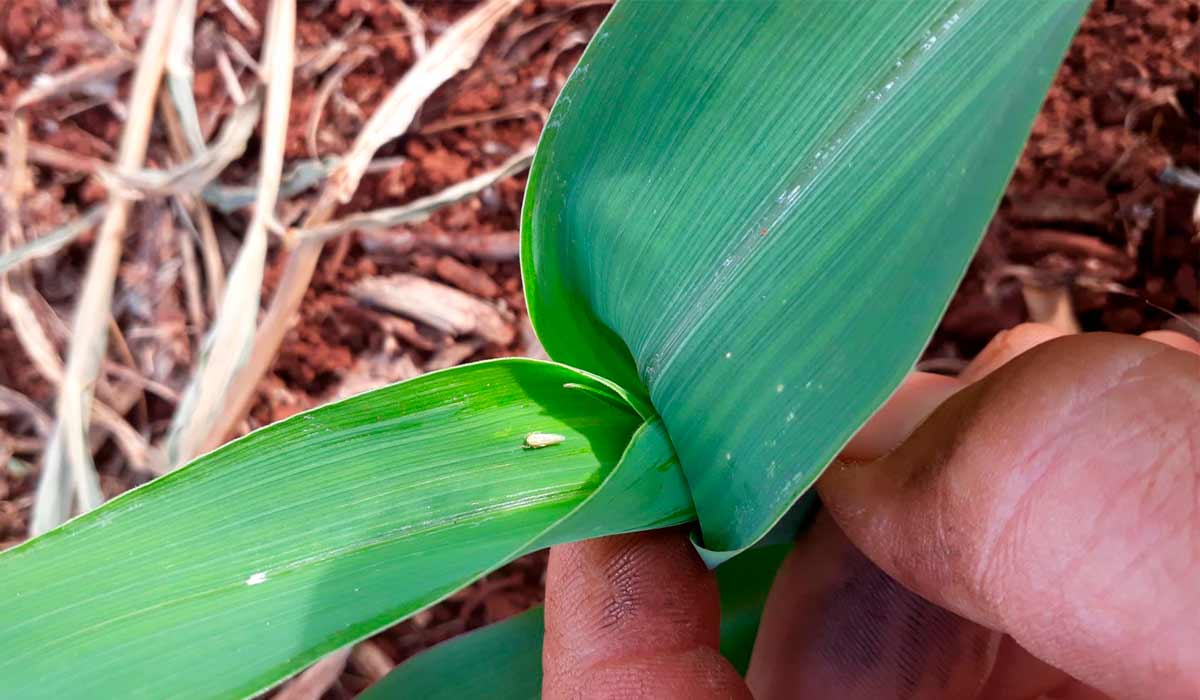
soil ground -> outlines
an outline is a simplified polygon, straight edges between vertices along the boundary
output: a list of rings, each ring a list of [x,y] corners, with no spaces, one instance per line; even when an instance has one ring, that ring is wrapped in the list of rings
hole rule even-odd
[[[1200,229],[1194,216],[1200,167],[1200,3],[1190,0],[1099,0],[1094,4],[1060,71],[988,235],[926,354],[925,367],[953,372],[995,333],[1028,318],[1030,300],[1069,297],[1082,329],[1136,332],[1172,325],[1186,330],[1200,312]],[[517,229],[524,178],[514,176],[434,215],[430,221],[328,247],[321,266],[243,429],[253,428],[371,384],[400,379],[423,370],[484,358],[538,352],[527,325],[511,234]],[[368,176],[345,211],[359,211],[407,202],[499,165],[512,153],[535,142],[554,97],[607,8],[606,3],[528,0],[498,28],[477,63],[435,93],[408,133],[376,154],[394,160],[391,168]],[[302,2],[298,34],[300,62],[288,138],[289,161],[342,153],[386,91],[414,62],[414,42],[395,3],[367,0]],[[165,219],[162,207],[141,206],[130,225],[113,312],[129,351],[112,357],[143,377],[179,391],[194,360],[199,335],[188,319],[178,248],[149,233]],[[380,668],[466,630],[508,617],[540,601],[546,556],[541,552],[513,563],[441,604],[374,637],[377,664],[356,657],[325,696],[352,697]],[[114,44],[76,4],[37,0],[0,0],[0,111],[38,79],[115,53]],[[29,360],[8,317],[0,315],[0,387],[29,398],[34,408],[0,395],[0,549],[25,537],[45,413],[53,410],[54,390]],[[492,300],[517,332],[507,345],[462,339],[363,307],[349,291],[363,277],[409,271]],[[109,162],[123,122],[121,104],[128,90],[128,75],[32,108],[32,141]],[[205,125],[233,110],[224,77],[235,43],[257,56],[260,35],[233,17],[222,0],[202,0],[196,39],[196,97]],[[38,235],[78,216],[104,196],[103,186],[88,168],[42,164],[34,166],[35,187],[22,206],[22,221],[29,235]],[[32,285],[45,301],[34,306],[61,352],[66,346],[64,326],[88,258],[91,238],[33,264]],[[144,436],[161,437],[174,406],[163,392],[137,390],[125,416]],[[110,443],[96,453],[104,489],[110,497],[143,481]],[[414,4],[430,41],[470,8],[467,4]],[[227,265],[231,261],[248,214],[241,211],[214,216]],[[220,176],[224,184],[252,182],[258,149],[253,137],[244,155]],[[117,27],[141,27],[149,2],[111,2]],[[166,137],[155,132],[150,162],[164,166]],[[320,90],[335,64],[349,70],[327,96]],[[280,276],[277,250],[267,276],[267,294]],[[242,2],[261,22],[267,2]],[[310,139],[310,115],[322,111],[316,138]],[[495,250],[479,256],[481,236]]]

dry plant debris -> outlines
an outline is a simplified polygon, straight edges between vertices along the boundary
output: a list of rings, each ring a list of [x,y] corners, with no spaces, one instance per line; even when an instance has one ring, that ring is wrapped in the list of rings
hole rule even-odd
[[[376,152],[395,137],[405,132],[426,98],[444,83],[473,62],[497,23],[515,7],[517,0],[485,0],[444,33],[391,90],[356,137],[353,145],[330,173],[317,199],[304,219],[303,228],[311,228],[325,223],[333,214],[337,206],[350,201]],[[302,242],[290,252],[282,278],[259,328],[250,360],[236,376],[223,422],[217,423],[208,443],[209,447],[219,444],[247,408],[254,386],[271,363],[295,312],[309,285],[323,244],[320,238]]]
[[[454,336],[475,335],[486,341],[505,347],[512,342],[515,332],[508,318],[494,307],[468,294],[416,275],[400,273],[386,277],[371,277],[362,279],[351,288],[351,293],[358,299],[368,304],[395,312]]]
[[[292,0],[273,0],[265,30],[262,79],[267,85],[258,185],[253,214],[237,258],[231,270],[215,320],[202,348],[193,377],[178,406],[166,441],[164,469],[181,466],[200,453],[225,405],[226,392],[237,372],[251,354],[267,252],[268,228],[275,218],[275,207],[282,175],[287,123],[290,109],[294,60],[295,10]]]
[[[125,229],[131,203],[122,193],[110,193],[109,203],[96,237],[89,267],[78,296],[65,371],[59,387],[55,428],[42,459],[41,481],[38,488],[31,526],[32,534],[43,532],[63,522],[70,516],[72,490],[78,509],[86,511],[98,506],[104,499],[86,439],[93,389],[107,344],[107,326]],[[155,97],[163,71],[165,51],[177,2],[165,0],[156,5],[135,75],[116,163],[118,169],[131,170],[140,166],[147,152]]]

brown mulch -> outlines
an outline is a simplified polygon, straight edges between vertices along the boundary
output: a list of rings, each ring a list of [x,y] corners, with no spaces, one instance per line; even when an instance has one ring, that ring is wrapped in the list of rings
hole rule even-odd
[[[926,356],[949,370],[974,355],[994,333],[1028,318],[1021,291],[1028,286],[1067,290],[1083,329],[1134,332],[1195,322],[1200,311],[1200,231],[1192,218],[1198,191],[1182,183],[1200,170],[1200,1],[1098,0],[1069,51],[997,215]],[[434,365],[530,352],[518,266],[512,253],[484,254],[468,238],[515,232],[525,178],[515,176],[404,230],[412,236],[359,237],[346,245],[331,244],[244,428],[256,427],[326,401],[367,381],[383,381]],[[496,32],[478,62],[433,95],[408,134],[379,151],[377,158],[396,159],[394,167],[367,176],[345,212],[404,203],[490,169],[537,139],[545,113],[607,8],[545,0],[527,0]],[[298,33],[301,78],[296,83],[287,149],[290,161],[342,153],[388,88],[414,63],[414,50],[402,17],[390,2],[327,0],[301,4]],[[188,326],[175,249],[145,231],[158,231],[168,211],[147,205],[133,219],[113,311],[129,346],[134,371],[177,389],[183,385],[198,345],[197,333]],[[0,111],[41,74],[52,74],[113,54],[113,43],[96,32],[78,5],[42,0],[0,0]],[[349,289],[364,277],[413,273],[490,300],[519,330],[510,344],[470,342],[360,305]],[[393,662],[470,628],[508,617],[539,601],[546,555],[536,554],[513,563],[450,599],[373,638]],[[117,105],[128,92],[128,74],[101,90],[48,101],[32,110],[31,137],[39,143],[110,162],[122,123]],[[0,549],[23,539],[36,475],[37,437],[36,423],[18,412],[0,416]],[[217,0],[203,0],[196,37],[196,93],[205,125],[233,110],[217,63],[230,36],[256,56],[260,37],[237,21]],[[35,186],[25,204],[24,225],[35,235],[76,217],[105,193],[90,173],[34,166]],[[31,267],[53,338],[62,352],[67,338],[53,326],[68,315],[87,261],[88,237]],[[22,394],[48,412],[55,391],[34,370],[7,320],[0,317],[0,385]],[[313,154],[307,131],[328,66],[322,53],[340,40],[362,53],[324,108]],[[126,418],[149,436],[161,436],[174,405],[149,392],[130,404]],[[145,480],[124,467],[120,453],[108,444],[97,455],[107,494],[117,493]],[[433,2],[416,5],[432,39],[470,7]],[[237,212],[214,216],[228,265],[247,217]],[[221,176],[226,184],[252,182],[258,145],[253,138],[246,153]],[[366,686],[369,672],[352,662],[328,697],[349,697]],[[147,18],[129,15],[144,3],[112,2],[115,14],[131,28]],[[165,166],[165,135],[155,132],[150,162]],[[279,279],[281,256],[275,251],[267,276],[268,295]],[[242,2],[260,20],[267,2]],[[4,471],[10,449],[19,460]]]
[[[1068,288],[1084,331],[1142,332],[1167,326],[1192,333],[1199,324],[1200,221],[1192,220],[1198,191],[1174,183],[1173,173],[1196,169],[1200,161],[1200,3],[1147,0],[1095,1],[1050,91],[997,216],[929,351],[931,356],[969,359],[998,331],[1025,319],[1020,280]]]

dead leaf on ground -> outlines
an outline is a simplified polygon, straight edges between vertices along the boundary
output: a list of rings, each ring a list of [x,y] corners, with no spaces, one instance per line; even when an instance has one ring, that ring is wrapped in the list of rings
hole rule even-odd
[[[401,273],[387,277],[366,278],[353,285],[351,294],[361,301],[397,313],[455,336],[476,335],[488,342],[503,346],[509,345],[515,337],[515,331],[499,310],[477,298],[451,287],[413,275]]]

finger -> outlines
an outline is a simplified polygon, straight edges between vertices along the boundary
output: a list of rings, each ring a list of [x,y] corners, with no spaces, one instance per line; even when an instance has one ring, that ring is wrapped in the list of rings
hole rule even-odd
[[[1194,615],[1200,596],[1193,574],[1200,562],[1195,532],[1200,528],[1200,444],[1195,427],[1200,411],[1200,357],[1136,338],[1095,334],[1060,338],[1038,346],[947,401],[898,449],[875,464],[833,466],[818,485],[821,496],[851,540],[875,563],[917,593],[983,625],[1006,632],[1040,658],[1113,695],[1130,698],[1200,692],[1200,616]]]
[[[996,335],[957,377],[914,372],[843,450],[839,459],[854,461],[880,458],[903,442],[937,407],[964,386],[981,379],[1033,347],[1066,334],[1052,326],[1026,322]],[[781,698],[799,682],[790,670],[806,669],[801,675],[815,679],[826,676],[806,670],[813,665],[789,650],[808,649],[783,638],[787,630],[800,629],[806,619],[821,619],[821,613],[811,609],[813,605],[828,606],[830,581],[816,582],[808,573],[815,568],[811,554],[825,545],[810,531],[784,564],[772,590],[772,600],[779,601],[764,619],[759,638],[767,640],[755,648],[756,665],[752,667],[747,682],[761,700],[765,692],[779,690]],[[1039,660],[1021,648],[1008,636],[1007,643],[987,678],[987,690],[983,695],[989,700],[1025,699],[1062,691],[1076,680]],[[871,675],[865,695],[900,695],[882,690],[887,683]],[[990,633],[993,640],[1003,636],[947,613],[979,633]],[[959,684],[966,688],[965,678],[971,678],[968,664],[960,661],[958,670],[966,676]],[[903,654],[913,659],[919,652],[909,651]],[[863,629],[875,629],[869,622]],[[878,576],[891,578],[879,571]],[[860,556],[852,545],[847,546]]]
[[[1032,348],[1067,334],[1053,327],[1035,323],[1025,323],[996,335],[956,378],[916,372],[910,375],[889,401],[854,438],[841,455],[842,460],[875,459],[894,449],[946,399],[969,382],[976,382]],[[1030,654],[1008,636],[1001,651],[982,697],[988,700],[1004,700],[1012,698],[1030,698],[1052,695],[1061,700],[1096,697],[1096,692]],[[1167,331],[1151,331],[1141,337],[1200,354],[1200,344],[1178,333]],[[806,558],[797,550],[786,562],[773,590],[791,590],[789,571],[807,569]],[[768,635],[780,625],[772,624],[787,616],[783,610],[774,613],[764,625]],[[799,548],[811,547],[811,534]],[[791,662],[779,664],[780,668],[796,667]],[[803,619],[803,614],[797,612],[792,618]],[[751,686],[758,692],[751,673]],[[801,604],[797,611],[809,607]]]
[[[1158,330],[1143,333],[1141,337],[1174,347],[1174,348],[1196,354],[1200,354],[1200,342],[1177,332],[1171,331]]]
[[[975,698],[990,673],[1001,635],[936,606],[908,591],[858,552],[827,514],[823,512],[784,562],[768,597],[746,681],[757,700],[828,697],[832,688],[842,700]]]
[[[916,372],[909,375],[893,395],[856,434],[841,452],[840,458],[844,460],[857,461],[877,458],[897,446],[931,413],[942,403],[966,384],[954,378],[930,373]]]
[[[1054,327],[1038,323],[1022,323],[1012,328],[1002,331],[992,338],[987,345],[964,369],[959,375],[960,380],[967,383],[974,383],[1003,366],[1016,357],[1039,345],[1068,334]]]
[[[840,459],[858,461],[878,458],[893,449],[911,434],[938,406],[963,387],[978,380],[1031,348],[1066,334],[1050,326],[1034,323],[1025,323],[997,334],[957,377],[920,372],[911,373],[893,395],[858,432],[841,452]]]
[[[596,539],[552,548],[546,584],[543,696],[547,698],[651,698],[666,700],[701,700],[751,697],[741,678],[718,651],[720,612],[715,578],[700,561],[683,530],[675,529]]]
[[[1087,686],[1060,670],[1038,659],[1020,646],[1012,637],[1005,636],[1001,642],[993,670],[978,700],[1030,700],[1035,698],[1039,700],[1109,700],[1107,696]]]

